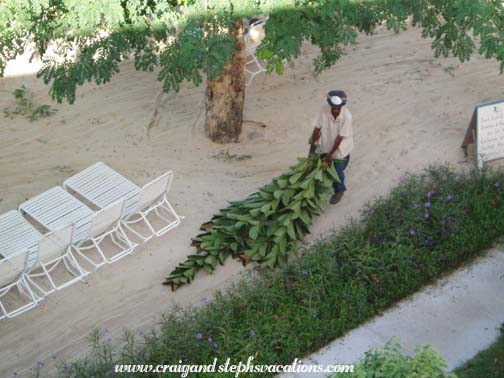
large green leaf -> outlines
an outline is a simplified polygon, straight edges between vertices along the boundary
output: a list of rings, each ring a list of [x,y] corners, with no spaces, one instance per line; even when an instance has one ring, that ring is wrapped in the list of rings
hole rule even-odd
[[[257,226],[253,226],[255,227],[251,227],[249,231],[249,236],[252,240],[256,240],[259,234],[259,227]]]

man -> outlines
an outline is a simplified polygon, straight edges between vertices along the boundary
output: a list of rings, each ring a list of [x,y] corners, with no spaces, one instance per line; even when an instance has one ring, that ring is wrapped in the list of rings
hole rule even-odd
[[[341,200],[346,189],[344,171],[348,165],[350,157],[350,153],[353,148],[353,140],[352,117],[351,113],[345,106],[347,101],[347,97],[345,92],[341,90],[332,90],[327,95],[327,105],[324,105],[315,119],[313,124],[314,128],[311,140],[310,156],[315,155],[317,141],[318,143],[320,139],[320,147],[326,154],[325,160],[327,164],[332,164],[335,157],[336,158],[344,161],[338,162],[334,161],[334,165],[340,179],[340,183],[333,183],[334,193],[330,200],[330,204],[336,204]]]

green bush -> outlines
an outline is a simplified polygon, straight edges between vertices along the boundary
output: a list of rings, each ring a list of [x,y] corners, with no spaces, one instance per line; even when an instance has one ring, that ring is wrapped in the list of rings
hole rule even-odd
[[[40,105],[33,109],[34,105],[31,98],[33,97],[32,93],[23,85],[19,88],[15,89],[13,93],[15,100],[16,104],[14,108],[4,108],[4,115],[11,118],[11,120],[14,116],[21,115],[26,116],[31,121],[37,120],[41,118],[50,116],[57,111],[49,105]]]
[[[61,368],[60,377],[109,377],[112,363],[171,364],[181,361],[198,364],[209,364],[215,356],[220,359],[231,358],[233,362],[246,361],[249,356],[255,356],[257,364],[287,364],[316,350],[380,313],[439,277],[480,255],[496,238],[504,233],[503,196],[504,171],[473,172],[467,175],[456,173],[446,167],[429,168],[423,175],[409,175],[386,197],[364,207],[361,219],[352,223],[326,240],[322,240],[302,251],[302,257],[275,271],[266,270],[261,273],[254,270],[225,293],[220,292],[206,305],[172,312],[164,318],[159,332],[131,339],[122,350],[115,351],[106,343],[95,343],[95,353],[88,358],[73,362],[71,367]],[[127,378],[160,376],[147,373],[130,373]],[[265,373],[239,375],[257,378],[271,376]]]
[[[365,358],[355,365],[353,373],[337,373],[330,375],[330,378],[434,378],[458,378],[455,374],[447,371],[447,364],[443,358],[432,346],[428,345],[416,348],[414,356],[410,357],[403,354],[400,345],[396,342],[388,342],[383,349],[377,349],[367,352]]]

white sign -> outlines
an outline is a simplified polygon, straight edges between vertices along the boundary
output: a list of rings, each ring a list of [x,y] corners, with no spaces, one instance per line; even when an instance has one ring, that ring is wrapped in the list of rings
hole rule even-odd
[[[476,109],[477,113],[476,144],[476,153],[479,168],[482,168],[484,162],[504,157],[504,100],[496,102],[478,105]]]

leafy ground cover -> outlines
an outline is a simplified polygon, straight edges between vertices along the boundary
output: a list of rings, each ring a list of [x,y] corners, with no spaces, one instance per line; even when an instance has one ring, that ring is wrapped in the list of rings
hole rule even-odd
[[[443,275],[481,255],[504,231],[503,196],[504,170],[459,174],[447,167],[433,167],[418,175],[409,175],[386,197],[364,207],[361,217],[328,239],[320,241],[302,251],[301,257],[274,271],[266,269],[260,272],[254,269],[229,291],[218,293],[214,299],[202,307],[176,310],[164,317],[160,331],[135,338],[129,335],[122,349],[115,350],[97,333],[94,338],[94,353],[86,358],[61,365],[59,377],[111,377],[113,364],[210,364],[216,356],[221,362],[230,357],[232,363],[244,362],[253,355],[257,364],[286,364],[316,350],[361,324]],[[157,377],[163,375],[152,373],[128,373],[127,377]],[[239,376],[268,377],[274,373],[243,373]],[[191,377],[204,377],[205,373],[190,373]],[[215,377],[232,376],[215,373]]]
[[[355,371],[341,374],[337,373],[331,375],[330,378],[376,378],[383,377],[406,378],[458,378],[455,374],[448,371],[447,363],[444,359],[432,346],[428,345],[421,347],[416,347],[414,355],[410,357],[404,354],[400,345],[395,341],[390,341],[383,348],[375,349],[367,352],[365,357],[355,365],[354,370]]]

